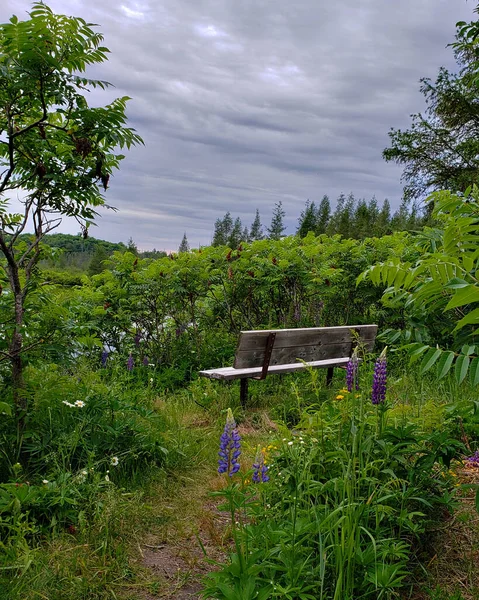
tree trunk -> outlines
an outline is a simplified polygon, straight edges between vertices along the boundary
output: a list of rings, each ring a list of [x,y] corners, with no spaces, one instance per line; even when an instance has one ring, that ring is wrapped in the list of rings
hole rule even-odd
[[[21,429],[23,428],[27,407],[27,403],[23,375],[23,363],[22,359],[23,339],[22,333],[23,319],[23,307],[24,295],[20,281],[18,266],[10,263],[8,266],[8,272],[12,293],[14,297],[14,314],[15,328],[10,342],[9,349],[10,360],[12,371],[12,387],[14,403],[19,424]]]

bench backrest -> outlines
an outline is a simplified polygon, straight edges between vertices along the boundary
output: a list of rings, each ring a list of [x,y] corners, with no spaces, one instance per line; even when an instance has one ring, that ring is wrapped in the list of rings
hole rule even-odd
[[[368,351],[373,350],[378,325],[354,325],[348,326],[252,331],[245,331],[241,332],[234,362],[234,368],[250,368],[263,366],[271,332],[275,334],[269,365],[280,365],[296,363],[299,359],[308,362],[346,357],[351,356],[356,344],[356,335],[351,332],[356,332],[361,345]]]

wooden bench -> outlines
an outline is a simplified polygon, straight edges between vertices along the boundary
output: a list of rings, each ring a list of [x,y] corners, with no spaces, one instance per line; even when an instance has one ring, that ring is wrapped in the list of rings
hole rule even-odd
[[[278,374],[295,372],[310,368],[327,368],[327,385],[331,384],[334,368],[346,366],[355,348],[359,344],[367,351],[373,350],[378,325],[363,325],[252,331],[241,331],[233,366],[200,371],[199,376],[226,381],[240,379],[240,398],[243,408],[246,404],[249,379],[264,379],[269,374]]]

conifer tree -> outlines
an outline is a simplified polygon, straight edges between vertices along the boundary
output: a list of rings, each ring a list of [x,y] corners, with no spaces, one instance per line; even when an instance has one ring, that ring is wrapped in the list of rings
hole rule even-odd
[[[181,242],[179,248],[178,252],[180,253],[189,252],[190,250],[189,244],[187,239],[186,232],[185,232]]]
[[[371,226],[371,222],[369,210],[368,206],[365,200],[361,198],[357,204],[354,213],[352,229],[352,237],[360,239],[372,235]]]
[[[236,248],[243,240],[243,228],[242,223],[240,217],[237,217],[234,222],[234,224],[228,237],[227,244],[230,248]]]
[[[408,199],[403,199],[399,208],[394,214],[391,220],[391,226],[394,231],[403,231],[408,229],[409,214],[408,207]]]
[[[267,229],[270,239],[279,240],[282,236],[286,228],[284,224],[285,212],[282,206],[282,201],[278,201],[275,205],[273,212],[271,224]]]
[[[228,245],[231,234],[233,227],[233,223],[232,218],[230,212],[227,212],[222,219],[217,219],[215,223],[214,233],[213,235],[212,246],[219,246]]]
[[[256,213],[255,218],[252,224],[249,237],[251,241],[261,240],[265,238],[264,237],[263,229],[260,218],[260,214],[258,209],[256,209]]]
[[[391,212],[389,200],[385,199],[382,206],[381,210],[379,212],[377,221],[376,234],[379,237],[386,235],[391,231]]]
[[[337,234],[339,231],[340,221],[342,213],[343,212],[346,199],[345,195],[342,192],[336,200],[336,206],[334,212],[331,217],[328,224],[327,231],[328,234],[331,235]]]
[[[88,275],[92,276],[101,273],[105,268],[104,261],[108,259],[108,254],[104,247],[99,245],[95,249],[88,268]]]
[[[306,237],[307,234],[311,231],[316,232],[317,228],[318,212],[314,202],[312,202],[308,199],[305,205],[305,209],[302,211],[298,221],[297,235],[302,238]]]
[[[128,241],[127,248],[128,251],[136,255],[138,255],[138,248],[132,237],[130,237]]]
[[[226,245],[226,241],[223,226],[223,220],[219,218],[215,221],[212,246],[216,247]]]
[[[324,195],[320,203],[317,213],[316,233],[317,235],[326,233],[327,229],[331,216],[331,208],[329,198],[327,195]]]

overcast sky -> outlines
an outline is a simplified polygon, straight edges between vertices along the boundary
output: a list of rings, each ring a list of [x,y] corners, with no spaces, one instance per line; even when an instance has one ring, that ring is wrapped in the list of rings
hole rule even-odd
[[[191,246],[210,243],[215,220],[229,211],[249,226],[258,207],[265,226],[269,224],[274,203],[282,200],[289,234],[294,232],[306,199],[319,201],[325,193],[333,200],[342,192],[365,198],[375,195],[381,203],[386,196],[396,208],[401,198],[400,167],[384,163],[380,153],[388,143],[388,129],[408,126],[410,114],[424,109],[418,82],[422,76],[435,77],[439,65],[454,67],[451,49],[445,47],[453,39],[457,20],[471,20],[475,2],[460,0],[126,0],[51,0],[47,3],[55,10],[98,23],[111,53],[109,61],[96,69],[94,75],[115,84],[114,94],[132,96],[128,109],[129,123],[142,135],[146,145],[130,151],[112,180],[105,200],[120,211],[104,211],[91,235],[113,241],[127,241],[130,235],[141,249],[177,249],[185,231]],[[5,22],[13,13],[24,19],[32,3],[22,0],[0,0],[0,22]],[[107,103],[112,97],[110,93],[95,94],[94,101]],[[77,233],[77,224],[63,223],[62,231]]]

